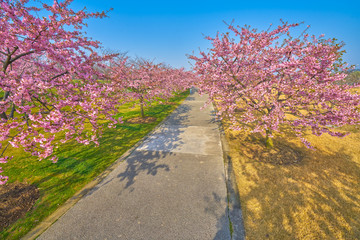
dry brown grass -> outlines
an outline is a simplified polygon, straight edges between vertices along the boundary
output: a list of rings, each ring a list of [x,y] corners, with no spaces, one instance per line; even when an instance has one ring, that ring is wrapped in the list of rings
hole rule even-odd
[[[360,127],[346,127],[352,134],[344,138],[336,138],[325,134],[319,137],[307,134],[307,138],[317,150],[315,151],[307,149],[299,140],[289,134],[284,138],[279,137],[274,140],[275,148],[269,151],[264,148],[260,137],[256,135],[250,135],[230,130],[225,125],[225,131],[230,145],[232,158],[238,185],[244,218],[246,234],[246,239],[360,239]]]
[[[145,116],[147,117],[135,117],[127,120],[127,123],[136,124],[144,124],[144,123],[146,124],[155,122],[157,118],[149,116]]]

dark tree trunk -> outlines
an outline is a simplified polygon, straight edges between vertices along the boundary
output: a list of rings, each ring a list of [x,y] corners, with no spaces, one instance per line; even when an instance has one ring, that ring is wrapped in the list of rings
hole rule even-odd
[[[6,120],[8,120],[8,118],[6,114],[6,112],[2,112],[0,115],[0,117]],[[4,100],[5,102],[8,97],[10,93],[9,91],[6,91],[3,97],[3,102]]]
[[[271,137],[270,136],[271,132],[270,130],[266,130],[266,135],[265,144],[267,148],[271,148],[275,145],[273,145],[273,141]]]
[[[10,119],[14,118],[15,106],[14,102],[13,104],[12,102],[12,107],[11,112],[9,116]]]
[[[141,115],[142,118],[145,118],[144,109],[144,101],[143,97],[140,97],[140,101]]]

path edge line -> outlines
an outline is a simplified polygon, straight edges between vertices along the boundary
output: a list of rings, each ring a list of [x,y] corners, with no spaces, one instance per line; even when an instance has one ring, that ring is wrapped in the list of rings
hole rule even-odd
[[[231,239],[236,240],[245,240],[245,230],[240,200],[240,194],[237,187],[235,172],[234,171],[232,159],[230,155],[230,147],[227,139],[225,133],[224,127],[221,120],[217,119],[218,124],[220,132],[220,138],[223,155],[225,175],[226,186],[227,190],[228,206],[228,215],[230,227],[232,228]],[[214,106],[215,112],[217,108]]]

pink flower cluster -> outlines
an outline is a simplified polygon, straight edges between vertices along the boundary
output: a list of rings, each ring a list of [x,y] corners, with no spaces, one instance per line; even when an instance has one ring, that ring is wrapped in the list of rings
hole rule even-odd
[[[127,100],[131,100],[135,99],[139,100],[143,115],[143,107],[160,98],[163,99],[167,99],[173,96],[175,92],[180,92],[190,88],[194,80],[192,72],[186,71],[182,68],[178,69],[173,68],[162,63],[156,64],[151,61],[141,59],[131,60],[127,59],[119,64],[114,64],[111,73],[113,81],[118,86],[118,92],[121,92],[123,97],[126,97]]]

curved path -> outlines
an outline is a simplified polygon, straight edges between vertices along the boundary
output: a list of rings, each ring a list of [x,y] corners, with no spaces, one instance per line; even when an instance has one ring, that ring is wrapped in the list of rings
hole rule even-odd
[[[43,240],[58,239],[203,239],[231,239],[227,203],[227,192],[225,178],[223,155],[218,124],[215,122],[212,105],[200,111],[207,98],[194,92],[127,158],[98,185],[86,195],[38,238]]]

